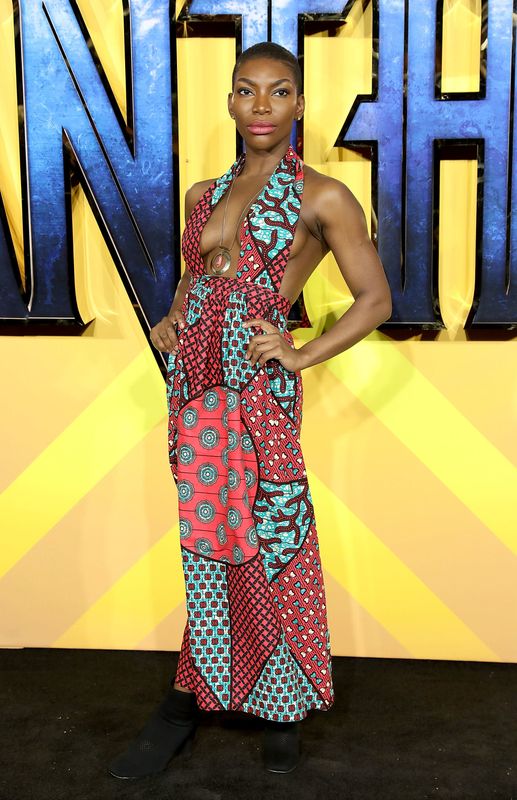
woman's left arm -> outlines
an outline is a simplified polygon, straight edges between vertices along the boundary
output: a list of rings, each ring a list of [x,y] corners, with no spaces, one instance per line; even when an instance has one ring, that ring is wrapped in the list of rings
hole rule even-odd
[[[248,356],[252,363],[264,364],[268,359],[275,358],[288,370],[300,370],[322,362],[348,349],[374,330],[391,315],[391,294],[381,261],[369,236],[363,209],[350,190],[339,181],[327,178],[316,194],[316,214],[320,229],[354,298],[354,303],[328,331],[297,349],[292,348],[272,324],[256,318],[245,323],[245,327],[256,325],[264,332],[253,337],[248,348]]]
[[[392,311],[390,290],[381,261],[369,236],[363,209],[351,191],[341,182],[329,179],[318,195],[317,214],[323,235],[354,298],[354,303],[336,322],[330,330],[299,348],[297,352],[300,359],[299,370],[322,362],[353,346],[390,317]]]

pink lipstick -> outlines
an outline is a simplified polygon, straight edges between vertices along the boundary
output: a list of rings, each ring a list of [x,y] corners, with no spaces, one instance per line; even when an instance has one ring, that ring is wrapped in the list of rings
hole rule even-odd
[[[250,133],[257,135],[263,135],[268,134],[272,132],[276,129],[276,126],[268,123],[260,123],[256,122],[258,123],[253,123],[247,126]]]

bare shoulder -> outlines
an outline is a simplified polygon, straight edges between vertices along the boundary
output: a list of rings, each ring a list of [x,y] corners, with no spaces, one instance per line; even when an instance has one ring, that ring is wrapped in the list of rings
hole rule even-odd
[[[337,246],[339,242],[346,242],[360,244],[369,240],[368,226],[363,208],[351,190],[341,181],[323,174],[312,168],[306,166],[305,171],[304,202],[306,202],[306,211],[313,221],[313,227],[320,232],[322,238],[330,249]]]
[[[311,167],[304,165],[304,193],[319,220],[323,224],[332,217],[344,213],[363,216],[363,210],[358,200],[346,184],[339,180],[319,172]]]
[[[196,182],[190,186],[185,195],[185,214],[187,220],[194,207],[214,181],[214,179],[213,179]]]

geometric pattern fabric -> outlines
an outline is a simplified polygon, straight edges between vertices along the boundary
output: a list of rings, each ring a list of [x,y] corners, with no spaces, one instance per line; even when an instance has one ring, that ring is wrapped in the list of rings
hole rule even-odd
[[[177,483],[182,554],[187,604],[187,618],[175,680],[195,693],[201,710],[239,710],[277,721],[303,720],[309,709],[329,710],[334,700],[325,595],[313,509],[300,442],[302,387],[300,374],[286,370],[276,359],[263,365],[251,365],[245,354],[250,337],[261,331],[243,328],[244,320],[259,317],[272,323],[292,347],[293,341],[286,324],[291,303],[278,293],[298,221],[303,191],[303,163],[290,146],[247,213],[242,225],[240,257],[235,278],[206,275],[199,245],[201,233],[216,203],[221,200],[244,165],[245,153],[205,191],[186,223],[181,246],[191,277],[183,308],[187,326],[178,332],[179,351],[169,357],[167,388],[169,411],[169,454],[172,473]]]

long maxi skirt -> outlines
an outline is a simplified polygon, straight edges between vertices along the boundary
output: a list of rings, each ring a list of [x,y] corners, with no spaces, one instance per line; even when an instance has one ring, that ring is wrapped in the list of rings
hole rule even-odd
[[[180,538],[186,591],[187,618],[176,675],[176,682],[195,693],[201,710],[238,710],[276,721],[302,720],[310,709],[329,710],[334,700],[325,595],[313,506],[300,444],[302,393],[301,374],[287,371],[276,359],[254,367],[244,356],[249,338],[259,330],[244,329],[241,322],[258,316],[277,325],[292,346],[293,339],[286,329],[289,302],[277,292],[248,281],[201,275],[192,280],[183,308],[187,325],[178,332],[179,352],[169,358],[168,385],[170,465],[178,490]]]

